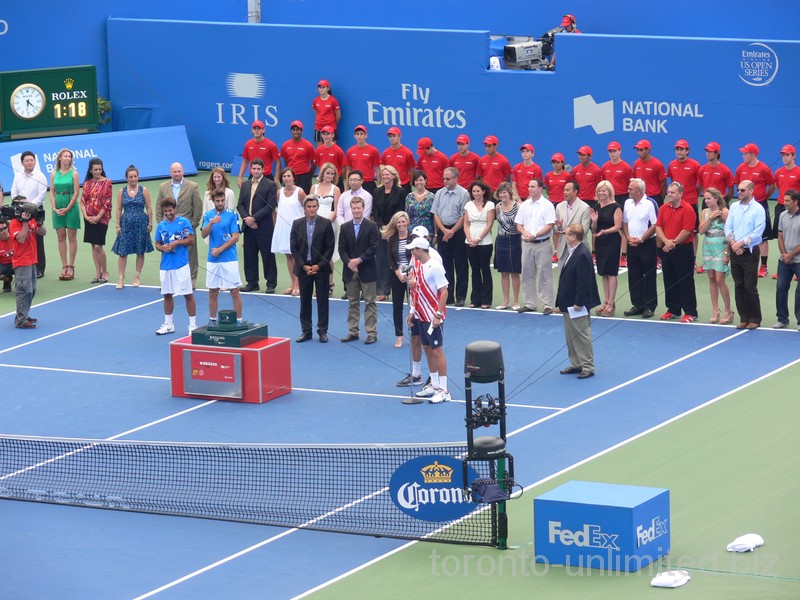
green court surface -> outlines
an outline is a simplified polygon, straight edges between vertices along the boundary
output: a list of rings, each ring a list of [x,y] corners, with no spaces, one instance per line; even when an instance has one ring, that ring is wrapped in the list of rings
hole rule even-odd
[[[685,599],[800,598],[800,525],[797,518],[800,465],[800,438],[790,424],[800,422],[800,405],[795,391],[800,387],[800,364],[795,364],[640,436],[526,491],[522,498],[509,503],[510,534],[508,551],[439,544],[415,543],[309,595],[313,599],[376,598],[513,598],[604,599],[673,597]],[[634,574],[544,565],[534,562],[532,498],[571,480],[582,480],[669,488],[671,496],[671,554]],[[693,579],[677,590],[652,588],[649,581],[657,572],[677,568],[687,569]],[[728,553],[725,545],[743,533],[759,533],[766,544],[750,553]],[[515,456],[517,462],[536,458]],[[724,366],[714,376],[724,376]]]

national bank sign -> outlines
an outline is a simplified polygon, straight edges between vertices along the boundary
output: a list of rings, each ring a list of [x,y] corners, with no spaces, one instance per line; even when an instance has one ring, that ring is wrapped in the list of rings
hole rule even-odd
[[[620,120],[622,132],[632,132],[669,133],[672,124],[683,119],[704,117],[699,103],[661,100],[639,99],[627,99],[618,101],[621,111]],[[597,102],[591,94],[573,98],[574,129],[590,126],[598,135],[612,132],[616,130],[615,100]]]

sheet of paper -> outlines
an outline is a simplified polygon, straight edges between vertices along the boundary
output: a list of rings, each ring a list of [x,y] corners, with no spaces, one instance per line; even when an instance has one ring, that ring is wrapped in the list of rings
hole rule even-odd
[[[587,307],[583,306],[577,309],[573,306],[568,307],[568,313],[571,318],[576,318],[586,316],[588,315]]]

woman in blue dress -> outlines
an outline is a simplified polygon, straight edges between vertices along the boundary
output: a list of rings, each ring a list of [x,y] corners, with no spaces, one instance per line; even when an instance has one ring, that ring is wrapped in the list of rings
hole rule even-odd
[[[153,213],[150,195],[148,190],[139,184],[139,173],[137,168],[131,164],[126,171],[127,185],[120,190],[116,210],[117,236],[111,251],[119,256],[118,263],[119,278],[115,289],[123,289],[125,282],[125,273],[128,254],[136,254],[136,269],[133,281],[133,287],[138,287],[140,283],[140,278],[144,263],[144,254],[153,251],[153,246],[149,236],[153,228]]]

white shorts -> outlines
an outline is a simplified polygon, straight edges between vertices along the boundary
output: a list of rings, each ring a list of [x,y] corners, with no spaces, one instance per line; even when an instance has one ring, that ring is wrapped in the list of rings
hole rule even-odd
[[[206,268],[206,287],[209,289],[215,289],[228,290],[240,287],[242,283],[240,278],[238,261],[227,261],[225,262],[208,262]]]
[[[189,295],[193,293],[191,278],[190,268],[188,264],[174,270],[160,270],[161,295],[176,295],[180,296]]]

